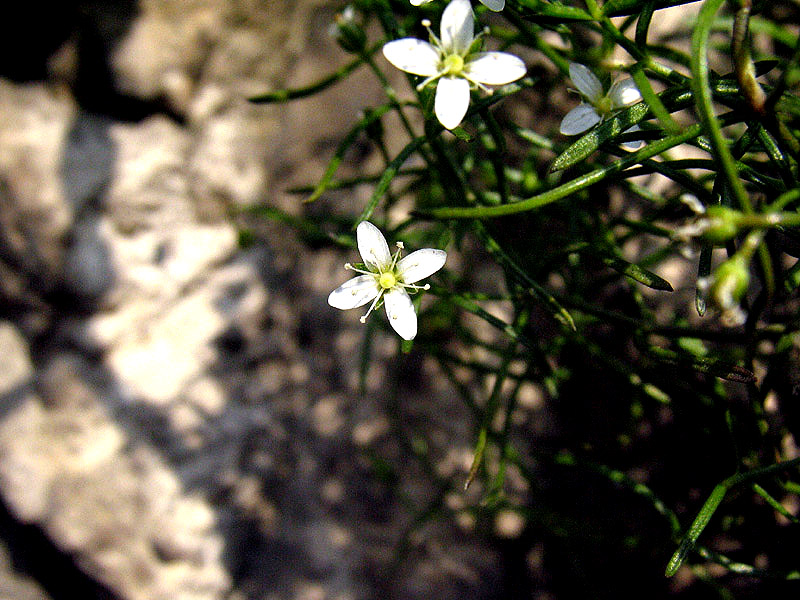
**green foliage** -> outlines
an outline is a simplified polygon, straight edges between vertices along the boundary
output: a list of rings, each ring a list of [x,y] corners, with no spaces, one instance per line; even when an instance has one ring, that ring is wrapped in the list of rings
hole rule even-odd
[[[799,445],[800,331],[797,290],[800,285],[800,123],[798,9],[797,2],[641,0],[508,0],[502,13],[491,13],[475,1],[477,21],[488,24],[485,45],[525,57],[529,75],[490,94],[475,90],[464,121],[450,133],[434,117],[432,85],[417,91],[421,78],[409,75],[407,89],[394,90],[384,72],[392,67],[376,57],[381,46],[430,17],[436,29],[445,2],[436,0],[417,9],[404,0],[359,0],[356,18],[339,22],[346,49],[358,58],[308,88],[265,93],[253,102],[282,102],[322,92],[360,67],[370,68],[385,91],[386,103],[368,108],[339,145],[322,179],[297,194],[304,201],[321,203],[331,190],[371,184],[371,197],[349,223],[291,218],[270,207],[260,207],[258,213],[296,229],[315,244],[354,245],[350,227],[365,219],[391,227],[415,247],[440,247],[460,256],[461,264],[438,273],[422,304],[420,335],[397,351],[429,356],[462,399],[473,426],[474,458],[470,472],[444,478],[429,464],[432,441],[418,428],[405,443],[443,492],[415,512],[415,527],[442,515],[444,491],[481,491],[464,499],[486,537],[495,535],[484,517],[510,508],[526,518],[522,549],[543,538],[555,554],[576,552],[584,569],[561,588],[565,595],[584,591],[616,561],[630,561],[632,590],[654,564],[671,576],[687,563],[698,587],[713,581],[722,596],[745,586],[737,576],[772,582],[799,578],[797,520],[798,462],[791,449]],[[583,63],[606,78],[633,77],[643,100],[612,114],[575,139],[557,133],[562,117],[580,101],[566,94],[569,62]],[[365,137],[386,157],[384,169],[349,180],[335,177],[349,150]],[[539,389],[545,404],[535,415],[549,423],[552,435],[536,437],[530,420],[515,424],[524,387]],[[679,6],[695,15],[668,38],[657,28],[664,9]],[[391,154],[382,133],[399,122],[406,137],[402,149]],[[397,478],[404,466],[373,454],[376,476]],[[412,200],[414,209],[398,224],[388,214],[398,196]],[[498,286],[474,276],[475,268],[488,262],[503,278]],[[525,493],[510,489],[507,472],[512,468],[525,483]],[[722,551],[721,539],[736,540],[733,556]],[[476,332],[475,320],[488,324],[495,336]],[[369,352],[364,352],[361,378],[368,370]],[[508,308],[505,319],[497,315],[498,302]],[[619,144],[642,141],[634,151]],[[368,340],[380,328],[365,328]]]

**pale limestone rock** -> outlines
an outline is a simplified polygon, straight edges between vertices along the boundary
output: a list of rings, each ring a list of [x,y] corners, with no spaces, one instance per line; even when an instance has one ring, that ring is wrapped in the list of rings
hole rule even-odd
[[[93,369],[81,358],[66,356],[47,364],[40,378],[39,397],[31,395],[0,422],[0,485],[7,503],[23,521],[40,523],[60,548],[73,554],[86,569],[125,599],[221,599],[230,585],[229,577],[221,563],[222,539],[217,531],[213,512],[202,498],[187,494],[175,473],[150,448],[131,438],[114,418],[114,413],[102,402],[103,380],[88,382],[84,375]]]
[[[69,99],[56,96],[41,84],[14,85],[0,79],[0,197],[0,228],[20,264],[26,269],[52,277],[59,272],[63,259],[66,236],[73,221],[73,209],[66,200],[61,172],[65,159],[63,151],[76,109]]]

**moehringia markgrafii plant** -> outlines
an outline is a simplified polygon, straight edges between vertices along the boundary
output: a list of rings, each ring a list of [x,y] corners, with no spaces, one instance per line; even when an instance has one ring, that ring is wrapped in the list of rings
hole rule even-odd
[[[642,101],[641,93],[632,78],[623,78],[613,83],[606,94],[604,93],[601,81],[584,65],[577,63],[569,63],[570,78],[584,99],[582,103],[567,113],[560,125],[560,132],[565,135],[575,135],[584,133],[615,112]],[[638,149],[643,143],[639,141],[622,143],[627,149]],[[635,125],[626,131],[637,131],[639,127]]]
[[[505,5],[505,0],[480,0],[482,4],[491,10],[497,12],[502,11]],[[410,3],[415,6],[419,6],[430,2],[433,0],[410,0]]]
[[[363,269],[346,262],[345,268],[360,273],[337,288],[329,295],[328,302],[332,307],[344,310],[359,307],[371,302],[366,314],[360,318],[363,324],[374,309],[382,302],[385,306],[390,325],[405,340],[412,340],[417,334],[417,317],[409,292],[429,289],[429,285],[419,286],[414,284],[439,270],[444,265],[447,255],[445,251],[437,249],[420,249],[403,258],[399,258],[404,244],[397,242],[397,251],[392,255],[383,234],[371,223],[364,221],[357,226],[356,235],[358,248],[364,262]]]
[[[469,0],[452,0],[442,14],[439,38],[430,29],[430,22],[426,20],[422,23],[429,28],[431,43],[414,38],[405,38],[389,42],[383,46],[383,54],[389,62],[399,69],[427,78],[416,87],[420,90],[430,83],[437,81],[434,111],[438,119],[445,128],[453,129],[461,123],[468,109],[471,88],[475,87],[491,93],[487,85],[503,85],[518,80],[526,74],[525,62],[511,54],[497,51],[485,52],[473,52],[474,32],[474,15]]]

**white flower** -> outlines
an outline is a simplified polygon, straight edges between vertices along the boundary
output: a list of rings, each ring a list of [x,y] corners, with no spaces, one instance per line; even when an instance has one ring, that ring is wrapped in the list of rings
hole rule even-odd
[[[431,82],[438,80],[434,106],[436,116],[445,128],[452,129],[459,125],[467,111],[470,98],[470,87],[474,86],[490,92],[484,85],[504,85],[525,76],[526,68],[522,60],[506,52],[470,52],[474,39],[474,17],[469,0],[452,0],[443,12],[440,29],[440,39],[430,32],[431,43],[414,38],[405,38],[388,42],[383,48],[384,55],[388,61],[401,70],[427,78],[416,87],[421,89]]]
[[[505,0],[480,0],[486,7],[493,11],[498,12],[503,10],[505,4]],[[414,6],[419,6],[430,2],[433,0],[410,0],[410,3]]]
[[[569,69],[570,77],[585,101],[568,113],[563,119],[560,126],[560,132],[565,135],[576,135],[586,131],[614,112],[637,103],[643,99],[633,79],[625,78],[613,83],[607,93],[603,94],[603,87],[599,79],[585,66],[577,63],[569,63]],[[642,142],[636,141],[623,144],[626,148],[635,149],[641,146]],[[640,128],[635,125],[626,131],[636,131]]]
[[[402,242],[397,243],[397,250],[393,257],[382,233],[371,223],[364,221],[358,225],[356,234],[359,251],[364,262],[365,270],[346,263],[345,268],[361,274],[343,283],[329,295],[328,302],[332,307],[345,310],[359,307],[371,302],[369,309],[361,318],[362,324],[371,312],[383,301],[390,324],[403,339],[410,340],[417,335],[417,317],[408,290],[414,291],[429,289],[430,285],[420,286],[414,284],[439,270],[444,264],[447,256],[445,251],[437,249],[420,249],[399,260],[400,253],[403,248]]]

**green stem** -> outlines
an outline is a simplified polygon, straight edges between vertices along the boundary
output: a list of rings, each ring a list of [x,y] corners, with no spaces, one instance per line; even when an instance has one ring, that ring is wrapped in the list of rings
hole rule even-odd
[[[345,78],[357,68],[372,57],[371,56],[385,44],[385,40],[381,40],[380,42],[364,52],[360,57],[345,65],[331,74],[313,83],[303,87],[291,89],[280,90],[248,98],[251,103],[279,103],[310,96],[332,85]]]
[[[712,98],[708,62],[708,42],[714,18],[725,0],[707,0],[701,8],[692,38],[691,70],[693,75],[692,84],[697,112],[711,142],[714,153],[720,164],[721,170],[730,190],[741,210],[746,213],[752,213],[753,209],[750,200],[738,175],[733,157],[722,132],[722,128],[713,110]]]
[[[693,124],[681,133],[649,144],[639,151],[631,154],[607,166],[599,168],[555,188],[516,203],[489,207],[443,207],[424,212],[420,210],[420,214],[436,219],[486,218],[504,216],[533,210],[562,199],[602,181],[611,175],[640,162],[645,159],[650,158],[696,137],[702,133],[702,126]]]

